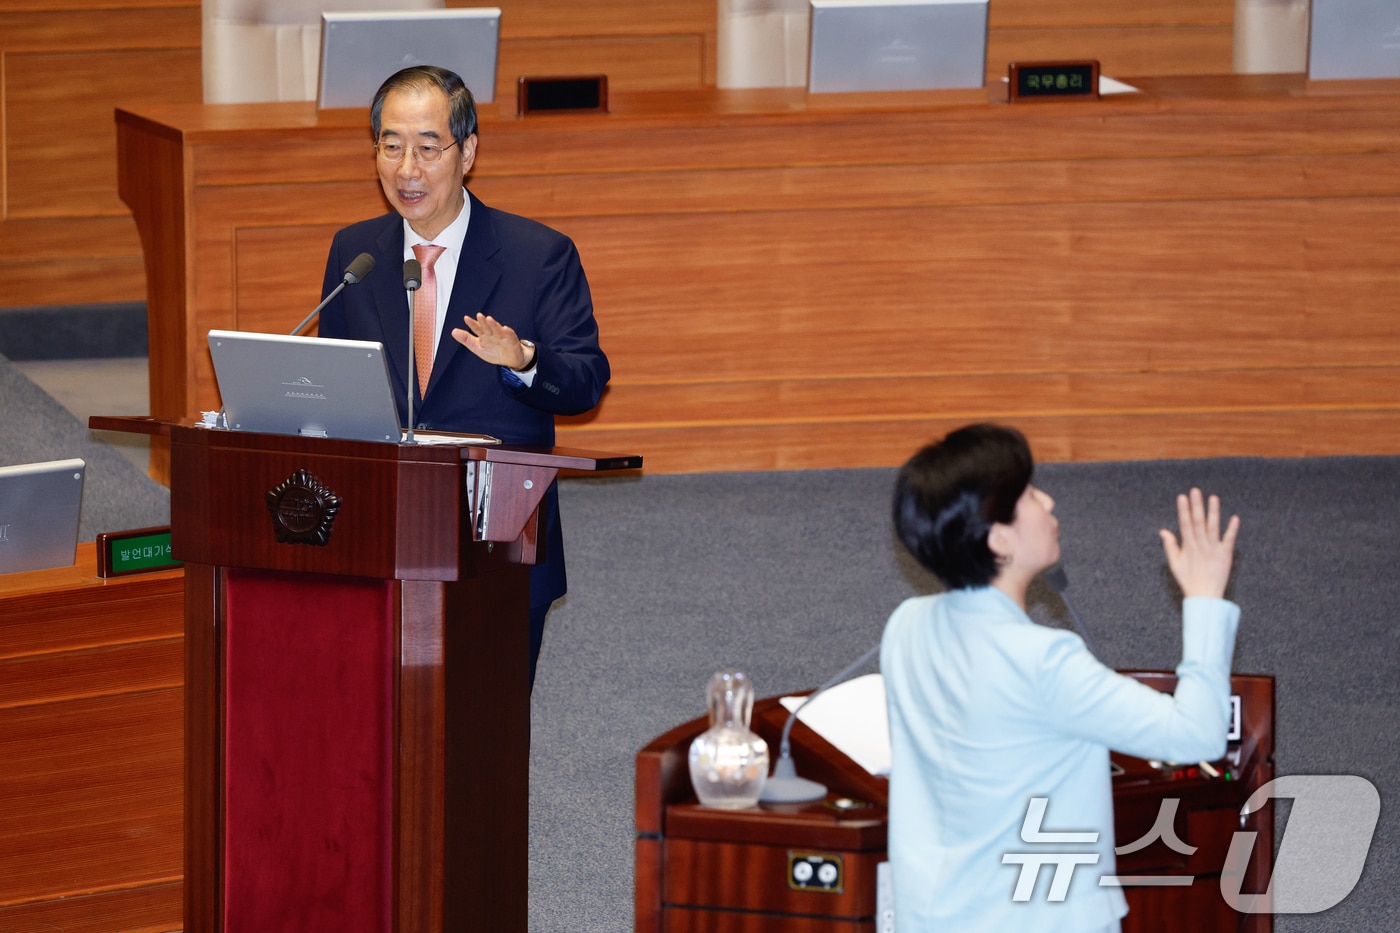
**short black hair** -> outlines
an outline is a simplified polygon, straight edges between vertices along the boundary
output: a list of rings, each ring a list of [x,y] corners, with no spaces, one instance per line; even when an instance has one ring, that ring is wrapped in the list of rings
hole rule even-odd
[[[966,426],[919,450],[901,469],[896,480],[893,502],[894,526],[899,539],[920,564],[952,589],[990,585],[998,571],[998,561],[987,542],[993,524],[1014,522],[1017,502],[1031,481],[1034,465],[1029,446],[1023,435],[1014,428],[985,423]]]
[[[477,115],[473,96],[460,76],[450,70],[436,66],[420,65],[403,69],[386,79],[374,96],[371,106],[371,126],[375,142],[379,141],[384,101],[389,93],[398,90],[423,90],[435,87],[446,95],[449,105],[449,127],[456,143],[461,146],[469,136],[477,133]]]

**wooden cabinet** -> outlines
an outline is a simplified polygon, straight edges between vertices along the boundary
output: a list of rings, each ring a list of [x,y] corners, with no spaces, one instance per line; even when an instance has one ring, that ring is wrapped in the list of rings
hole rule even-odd
[[[181,924],[183,645],[183,573],[177,570],[102,580],[97,576],[94,544],[83,543],[75,566],[0,576],[0,838],[0,930],[177,930]]]
[[[753,810],[725,811],[699,807],[689,784],[687,756],[689,742],[709,725],[699,718],[663,734],[638,753],[636,764],[636,933],[876,933],[876,866],[886,858],[887,781],[867,773],[799,722],[792,732],[793,754],[800,774],[828,785],[827,799],[810,804],[768,805]],[[1258,833],[1241,890],[1251,892],[1265,889],[1273,850],[1273,809],[1269,805],[1241,820],[1241,807],[1252,792],[1273,778],[1273,678],[1241,675],[1232,679],[1241,703],[1242,740],[1231,744],[1215,778],[1195,766],[1161,768],[1142,760],[1114,755],[1122,773],[1114,777],[1115,831],[1119,847],[1148,836],[1166,799],[1179,800],[1174,825],[1178,838],[1196,851],[1185,855],[1160,840],[1118,859],[1119,876],[1191,876],[1189,886],[1124,886],[1131,910],[1123,925],[1124,933],[1173,933],[1187,929],[1209,933],[1270,933],[1270,915],[1238,915],[1220,896],[1220,876],[1233,834],[1243,828]],[[815,856],[836,867],[840,883],[826,887],[791,883],[792,861]],[[753,728],[776,748],[787,714],[775,698],[756,703]],[[1158,690],[1174,690],[1175,675],[1152,672],[1127,672]]]

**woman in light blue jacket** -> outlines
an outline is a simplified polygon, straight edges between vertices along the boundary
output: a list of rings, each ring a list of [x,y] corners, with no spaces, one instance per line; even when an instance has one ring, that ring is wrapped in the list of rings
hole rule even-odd
[[[1050,496],[1032,485],[1033,460],[1024,437],[1012,428],[973,424],[920,451],[903,467],[897,479],[893,515],[898,536],[916,559],[950,588],[948,593],[906,600],[890,617],[882,642],[881,665],[886,685],[893,755],[890,792],[889,853],[894,875],[895,916],[898,933],[1094,933],[1117,930],[1128,906],[1116,884],[1109,750],[1173,761],[1211,760],[1224,753],[1229,712],[1229,673],[1240,609],[1224,599],[1239,522],[1234,516],[1222,530],[1219,500],[1196,489],[1176,499],[1181,537],[1161,531],[1166,560],[1183,593],[1183,651],[1175,694],[1160,693],[1102,666],[1076,634],[1036,624],[1025,612],[1026,591],[1035,576],[1059,561],[1058,525]]]

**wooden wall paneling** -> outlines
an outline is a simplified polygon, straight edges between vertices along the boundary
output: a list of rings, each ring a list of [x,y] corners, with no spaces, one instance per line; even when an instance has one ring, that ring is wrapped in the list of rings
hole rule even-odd
[[[1376,400],[1373,373],[1336,372],[1329,388],[1307,379],[1290,394],[1306,396],[1303,405],[1232,398],[1227,380],[1217,402],[1143,409],[1130,403],[1116,410],[1099,400],[1092,412],[1042,403],[1034,394],[1017,405],[962,403],[928,395],[928,412],[873,413],[862,418],[774,416],[750,420],[720,416],[691,421],[661,417],[635,422],[574,424],[559,431],[570,443],[595,448],[629,445],[648,452],[647,468],[659,472],[710,472],[731,469],[800,469],[896,465],[931,438],[975,420],[1003,420],[1025,429],[1043,462],[1196,457],[1310,457],[1351,454],[1363,449],[1370,454],[1400,454],[1400,398],[1393,386]],[[1207,397],[1219,383],[1213,373],[1172,380],[1172,390],[1186,383]],[[728,445],[736,456],[729,466],[716,452]]]
[[[162,642],[183,634],[183,616],[168,612],[162,602],[180,594],[178,575],[142,579],[143,587],[115,587],[96,580],[94,556],[87,578],[75,577],[71,567],[25,574],[0,574],[0,603],[5,611],[5,624],[0,627],[0,661],[58,652],[77,652],[147,642]],[[50,575],[48,580],[33,586],[21,586],[39,574]],[[61,611],[56,611],[52,590],[63,590]],[[84,551],[93,549],[92,543],[78,544],[80,568]]]
[[[717,412],[724,412],[724,423],[760,425],[788,422],[839,425],[871,418],[874,411],[884,420],[912,420],[932,417],[1009,419],[1030,413],[1163,411],[1167,399],[1175,410],[1213,411],[1229,408],[1282,412],[1291,409],[1351,409],[1400,404],[1400,374],[1391,367],[1338,367],[1300,371],[1293,368],[1220,370],[1199,370],[1185,377],[1181,371],[1076,371],[920,374],[895,372],[882,376],[827,378],[816,375],[788,378],[615,384],[608,388],[607,425],[620,429],[654,425],[701,427],[718,423]],[[562,420],[560,424],[588,426],[597,422],[590,414]]]
[[[198,6],[199,0],[129,0],[118,0],[114,3],[89,0],[0,0],[0,13],[28,13],[37,12],[46,13],[84,11],[100,9],[110,9],[119,5],[122,9],[167,8],[177,6]]]
[[[0,306],[13,307],[78,304],[145,300],[146,284],[136,226],[128,213],[120,216],[84,218],[68,217],[34,220],[0,220]],[[44,184],[52,188],[52,179]]]
[[[1178,113],[1169,106],[1148,114],[1130,98],[1111,106],[1038,104],[951,113],[853,115],[845,125],[735,117],[720,130],[687,121],[681,125],[641,119],[616,123],[566,118],[483,127],[474,186],[500,186],[514,208],[558,217],[570,214],[631,214],[739,211],[796,206],[809,210],[857,206],[1085,200],[1085,186],[1093,184],[1095,200],[1127,200],[1371,193],[1396,187],[1395,133],[1381,113],[1299,111],[1288,121],[1247,101],[1215,111]]]
[[[116,191],[116,140],[112,113],[114,101],[147,103],[174,95],[197,100],[200,77],[198,50],[80,50],[42,53],[11,53],[6,56],[6,85],[8,104],[7,160],[8,216],[15,218],[121,215],[128,213]],[[160,74],[171,83],[152,95],[152,74]],[[93,94],[93,88],[103,88],[103,94]]]
[[[181,881],[28,903],[0,908],[0,929],[23,931],[62,931],[66,933],[112,933],[115,929],[127,933],[169,933],[180,926]]]
[[[502,8],[502,36],[535,38],[564,36],[643,35],[677,34],[715,28],[717,6],[714,0],[631,0],[627,3],[578,3],[573,0],[501,0],[496,6]],[[468,7],[476,5],[472,0],[449,0],[448,7]]]
[[[1395,86],[1374,89],[1374,95],[1308,94],[1300,77],[1293,75],[1256,76],[1180,76],[1169,78],[1133,77],[1142,93],[1105,96],[1101,101],[1059,102],[983,107],[965,100],[941,98],[937,92],[888,95],[842,113],[845,125],[839,138],[844,147],[855,145],[864,153],[887,155],[899,161],[996,161],[1061,154],[1082,158],[1100,156],[1171,156],[1184,153],[1263,156],[1296,152],[1371,151],[1394,146],[1394,129],[1387,124]],[[799,91],[758,96],[751,107],[735,106],[731,131],[785,123],[775,112],[780,107],[796,112],[825,113]],[[985,135],[1023,144],[1003,150],[988,150]],[[783,128],[790,133],[822,126],[816,120]],[[732,98],[736,104],[749,99],[745,95]],[[783,153],[766,147],[772,158]],[[1024,145],[1033,139],[1034,151]]]
[[[990,27],[995,28],[1029,28],[1081,27],[1099,25],[1132,26],[1233,25],[1235,0],[1155,0],[1149,3],[1129,4],[1114,0],[1084,0],[1074,3],[1046,3],[1041,0],[995,0],[989,11]]]
[[[271,229],[258,227],[244,227],[236,230],[237,293],[234,305],[235,329],[278,333],[288,331],[320,302],[320,285],[329,244],[339,225],[323,225],[312,227]],[[375,269],[375,275],[400,276],[400,269]],[[280,256],[285,260],[279,265],[271,261]]]
[[[60,0],[54,3],[36,3],[31,0],[5,0],[0,5],[0,21],[5,25],[3,47],[7,51],[46,51],[198,47],[200,40],[200,0]]]
[[[21,753],[8,757],[0,785],[3,799],[26,804],[7,807],[0,859],[8,903],[178,880],[181,846],[179,727],[182,711],[181,690],[177,687],[128,695],[4,709],[4,732]]]
[[[988,79],[1005,78],[1010,62],[1090,58],[1100,60],[1104,74],[1113,76],[1138,75],[1224,74],[1232,72],[1234,0],[1160,0],[1147,4],[1128,4],[1107,0],[1087,0],[1083,3],[1039,3],[1032,0],[997,0],[990,8],[987,68]]]
[[[1270,457],[1355,455],[1363,445],[1367,454],[1400,455],[1400,417],[1393,406],[1386,409],[1348,410],[1313,413],[1262,411],[1147,411],[1099,415],[1022,413],[1010,421],[1028,435],[1039,461],[1049,462],[1261,456]],[[980,412],[973,416],[861,420],[842,423],[775,423],[756,425],[722,423],[674,427],[661,423],[613,428],[608,424],[562,430],[559,436],[570,444],[598,449],[630,444],[647,451],[647,470],[658,473],[673,473],[887,467],[901,463],[919,447],[956,428],[987,416]],[[731,460],[719,452],[740,444]]]
[[[259,104],[195,109],[196,121],[191,127],[191,144],[199,149],[189,165],[192,183],[205,188],[261,185],[291,197],[300,195],[300,186],[345,182],[371,182],[377,187],[376,164],[368,110],[326,111],[323,119],[305,104],[273,105],[272,113],[285,114],[300,128],[313,125],[324,128],[326,132],[298,137],[294,156],[290,157],[286,135],[275,130],[257,132],[257,113],[264,112]],[[260,198],[248,207],[276,211],[277,203],[265,204]],[[288,208],[304,206],[304,201],[290,204]],[[245,134],[240,130],[247,125],[252,130]],[[315,199],[313,191],[304,197]]]
[[[117,0],[117,5],[81,0],[5,0],[0,6],[0,51],[6,58],[3,218],[0,237],[22,244],[0,261],[0,286],[6,294],[27,296],[19,303],[56,304],[140,299],[141,267],[130,225],[115,229],[95,218],[119,218],[125,210],[113,197],[109,115],[114,105],[140,106],[198,100],[200,92],[200,11],[195,0]],[[507,0],[503,5],[502,100],[509,103],[517,73],[609,72],[615,90],[709,85],[714,81],[716,10],[712,0],[650,0],[642,4],[582,4],[561,0]],[[1100,0],[1049,5],[1023,0],[1000,0],[992,9],[989,74],[1000,78],[1009,59],[1090,55],[1118,75],[1229,71],[1233,4],[1225,0],[1160,0],[1143,6]],[[82,267],[32,226],[13,227],[25,218],[51,217],[69,238],[98,246],[92,266]],[[58,187],[33,182],[53,159],[73,165],[72,185]]]
[[[540,176],[524,174],[473,177],[472,188],[481,196],[563,224],[573,216],[640,217],[712,213],[717,204],[744,215],[779,210],[809,193],[808,201],[820,195],[823,210],[853,207],[910,208],[929,206],[1052,203],[1076,200],[1087,185],[1094,186],[1096,201],[1140,202],[1152,197],[1191,197],[1241,201],[1272,196],[1297,197],[1349,193],[1367,173],[1373,173],[1367,189],[1392,188],[1400,180],[1395,159],[1380,155],[1295,157],[1221,157],[1051,160],[1030,158],[976,164],[959,163],[750,167],[745,169],[696,167],[633,172],[599,171]],[[1172,179],[1166,192],[1164,179]]]
[[[988,31],[987,72],[989,80],[1005,77],[1010,62],[1098,59],[1104,75],[1115,77],[1142,75],[1202,75],[1231,73],[1233,65],[1233,29],[1231,25],[1182,26],[1091,26],[1056,29],[1035,28],[1007,28]]]
[[[1400,213],[1400,196],[1381,197],[1318,200],[1309,203],[1304,216],[1305,261],[1309,272],[1304,284],[1304,333],[1315,364],[1332,359],[1383,366],[1395,363],[1400,345],[1400,319],[1395,300],[1400,293],[1400,227],[1394,220]]]
[[[9,305],[50,305],[141,300],[146,295],[140,245],[128,211],[116,194],[114,107],[119,102],[145,103],[200,99],[200,18],[198,2],[129,2],[118,7],[81,0],[41,3],[30,0],[6,0],[0,7],[0,55],[4,59],[3,107],[6,114],[0,144],[0,239],[8,245],[0,262],[0,284]]]
[[[1319,456],[1354,456],[1359,447],[1368,455],[1400,455],[1400,418],[1396,417],[1393,405],[1358,406],[1350,409],[1308,412],[1296,455],[1308,457]]]
[[[1109,199],[1201,199],[1208,203],[1092,204],[1067,220],[1045,224],[1043,213],[1012,219],[1002,246],[977,240],[975,230],[996,225],[976,222],[949,235],[957,269],[939,269],[954,276],[977,266],[977,256],[1044,254],[1047,242],[1059,263],[1067,263],[1067,278],[1044,283],[1047,294],[1077,294],[1068,315],[1063,301],[1036,308],[1040,332],[1058,327],[1077,336],[1047,349],[1043,364],[1072,367],[1139,363],[1180,368],[1211,366],[1217,371],[1188,383],[1203,388],[1216,407],[1240,405],[1234,388],[1218,376],[1219,366],[1280,363],[1345,365],[1355,360],[1351,343],[1363,343],[1377,353],[1395,353],[1395,336],[1384,304],[1348,323],[1340,306],[1325,316],[1331,323],[1328,335],[1304,334],[1305,240],[1325,241],[1343,250],[1353,237],[1344,224],[1308,223],[1306,201],[1255,202],[1246,199],[1290,192],[1294,195],[1356,192],[1378,180],[1382,189],[1393,187],[1394,158],[1363,153],[1302,157],[1156,160],[1069,162],[1062,166],[1006,165],[1006,177],[1050,179],[1047,189],[1076,175],[1077,191],[1093,186],[1097,196]],[[729,417],[784,421],[771,413],[792,408],[775,399],[772,382],[742,383],[756,392],[750,407],[732,405],[724,390],[737,384],[713,375],[686,385],[661,382],[695,354],[711,353],[700,368],[708,374],[725,372],[726,363],[750,357],[782,378],[806,362],[828,363],[806,357],[789,341],[792,336],[766,316],[753,332],[689,332],[692,321],[720,328],[734,325],[728,317],[716,326],[713,310],[740,301],[746,292],[759,304],[796,296],[793,320],[812,317],[812,336],[836,332],[836,308],[863,295],[885,316],[901,313],[900,297],[880,294],[878,282],[858,273],[848,282],[839,281],[847,264],[869,269],[890,258],[891,244],[882,241],[867,255],[833,257],[788,271],[778,253],[764,250],[764,242],[779,242],[796,253],[794,227],[758,215],[748,218],[752,239],[741,234],[724,242],[731,250],[716,261],[698,260],[694,277],[687,274],[687,261],[703,252],[720,231],[705,228],[705,219],[684,218],[674,244],[578,230],[580,242],[608,241],[611,252],[638,259],[635,268],[628,265],[634,290],[616,302],[599,301],[617,317],[612,333],[625,332],[627,344],[609,347],[617,356],[631,353],[655,365],[650,372],[627,371],[634,378],[659,380],[645,385],[620,379],[609,394],[606,419],[579,419],[576,425],[634,424],[649,418],[672,425],[703,412],[726,411]],[[997,344],[987,334],[1007,332],[974,306],[947,307],[930,299],[927,311],[936,317],[948,316],[965,323],[961,344],[942,329],[889,351],[904,367],[916,371],[918,363],[898,357],[925,354],[933,366],[951,369],[1025,367],[1029,359],[1018,345],[1000,362],[976,354]],[[1024,305],[1029,295],[1005,283],[1044,277],[1047,271],[1036,264],[1034,274],[1018,275],[1015,269],[988,263],[983,272],[988,281],[963,278],[950,291],[995,303],[998,295]],[[645,249],[669,249],[686,258],[671,268],[666,285],[638,294],[635,280],[647,263]],[[1347,400],[1346,405],[1395,404],[1394,390],[1384,388],[1384,373],[1367,373],[1368,382]],[[633,334],[649,332],[662,318],[680,333],[672,355],[646,341],[632,342]],[[1389,283],[1385,273],[1378,281],[1364,269],[1387,269],[1379,255],[1389,244],[1382,235],[1377,254],[1358,260],[1358,279],[1377,294]],[[916,272],[912,289],[908,270],[888,278],[899,291],[913,291],[927,282],[932,299],[948,276]],[[1157,394],[1156,405],[1175,394],[1171,384],[1188,382],[1175,374],[1146,375],[1143,395]],[[1280,142],[1261,129],[1253,132],[1246,121],[1234,145],[1255,148]],[[770,292],[745,278],[744,254],[777,280]],[[942,221],[912,228],[920,235],[910,238],[939,254],[944,240],[929,240],[928,232],[945,225]],[[1252,396],[1249,405],[1271,407],[1281,398],[1272,382]],[[633,407],[631,393],[659,390],[666,400],[648,411],[646,401]],[[910,231],[910,223],[860,225],[851,240],[861,243],[873,227]],[[1125,391],[1139,381],[1122,372],[1121,384],[1100,397],[1121,403]],[[825,306],[803,290],[803,283],[815,281],[836,300]],[[898,408],[897,391],[891,388],[878,406],[882,414]],[[1016,240],[1016,230],[1039,231],[1041,245]],[[706,285],[706,269],[723,268],[725,282]],[[1288,405],[1309,406],[1305,392],[1287,393]],[[665,305],[683,295],[704,295],[678,308]],[[967,186],[979,200],[999,186]],[[928,189],[916,184],[905,200],[919,202]],[[671,183],[688,209],[690,186]],[[1313,385],[1292,372],[1282,379],[1291,386]],[[610,282],[595,275],[595,288],[606,297]],[[1213,339],[1203,349],[1192,335],[1211,332]],[[1339,370],[1340,378],[1322,381],[1344,384],[1355,371]],[[779,380],[784,389],[807,384],[796,378]],[[1015,201],[1023,191],[1002,186],[1005,196]],[[707,189],[721,201],[729,192],[718,186]],[[919,176],[917,168],[898,176],[904,183]],[[1202,146],[1193,132],[1182,149]],[[849,408],[834,398],[828,404],[837,413]],[[895,257],[913,267],[919,261],[912,255]],[[769,192],[787,192],[786,186],[768,185]],[[900,327],[918,327],[914,319],[903,319]],[[1092,409],[1088,393],[1076,403]],[[959,244],[969,244],[968,255],[958,255]],[[1125,358],[1122,338],[1133,341]],[[1009,205],[1007,211],[1022,211],[1025,205]],[[1354,139],[1336,146],[1356,148]],[[654,456],[648,466],[663,469]],[[980,390],[993,378],[976,381]],[[1302,134],[1290,144],[1304,145]],[[713,178],[739,174],[715,172]],[[1093,185],[1106,175],[1110,183]],[[1092,352],[1079,358],[1086,345]]]
[[[181,686],[182,637],[174,637],[166,640],[9,660],[0,663],[4,676],[0,681],[0,707],[62,702],[78,698],[118,695],[138,690],[162,689]]]
[[[75,566],[0,578],[0,747],[0,869],[0,930],[170,930],[179,927],[181,894],[183,650],[182,573],[162,572],[103,581],[95,577],[95,545],[80,544]]]
[[[622,270],[605,268],[592,280],[603,323],[611,325],[613,349],[629,363],[619,378],[660,379],[681,372],[720,376],[949,371],[1003,371],[1301,363],[1301,309],[1287,306],[1288,291],[1301,298],[1301,278],[1287,264],[1302,257],[1297,203],[1275,205],[1055,205],[751,215],[741,232],[717,215],[692,216],[647,226],[653,237],[622,235],[623,222],[570,223],[584,243],[607,239],[652,269],[666,268],[665,282],[641,288]],[[847,232],[845,242],[828,236],[829,223]],[[663,329],[671,339],[659,346],[647,338]],[[731,307],[753,308],[753,314],[724,314]]]
[[[704,34],[693,33],[667,36],[617,36],[502,39],[498,67],[496,101],[506,107],[514,107],[517,79],[523,75],[573,75],[606,74],[610,94],[618,91],[701,87],[705,79]]]
[[[607,73],[611,88],[699,87],[715,83],[716,0],[651,0],[623,3],[579,3],[568,0],[503,0],[502,9],[502,41],[497,100],[514,101],[515,79],[522,74]],[[450,0],[449,6],[472,6],[471,0]]]

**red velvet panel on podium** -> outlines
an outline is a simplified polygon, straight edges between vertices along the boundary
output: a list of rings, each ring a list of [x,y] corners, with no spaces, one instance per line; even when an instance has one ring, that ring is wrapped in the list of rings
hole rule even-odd
[[[641,457],[496,446],[415,446],[254,434],[134,419],[93,419],[92,427],[169,434],[172,454],[171,520],[174,555],[186,563],[185,931],[239,933],[441,933],[526,930],[528,806],[528,565],[537,561],[543,496],[560,469],[611,470],[640,468]]]

